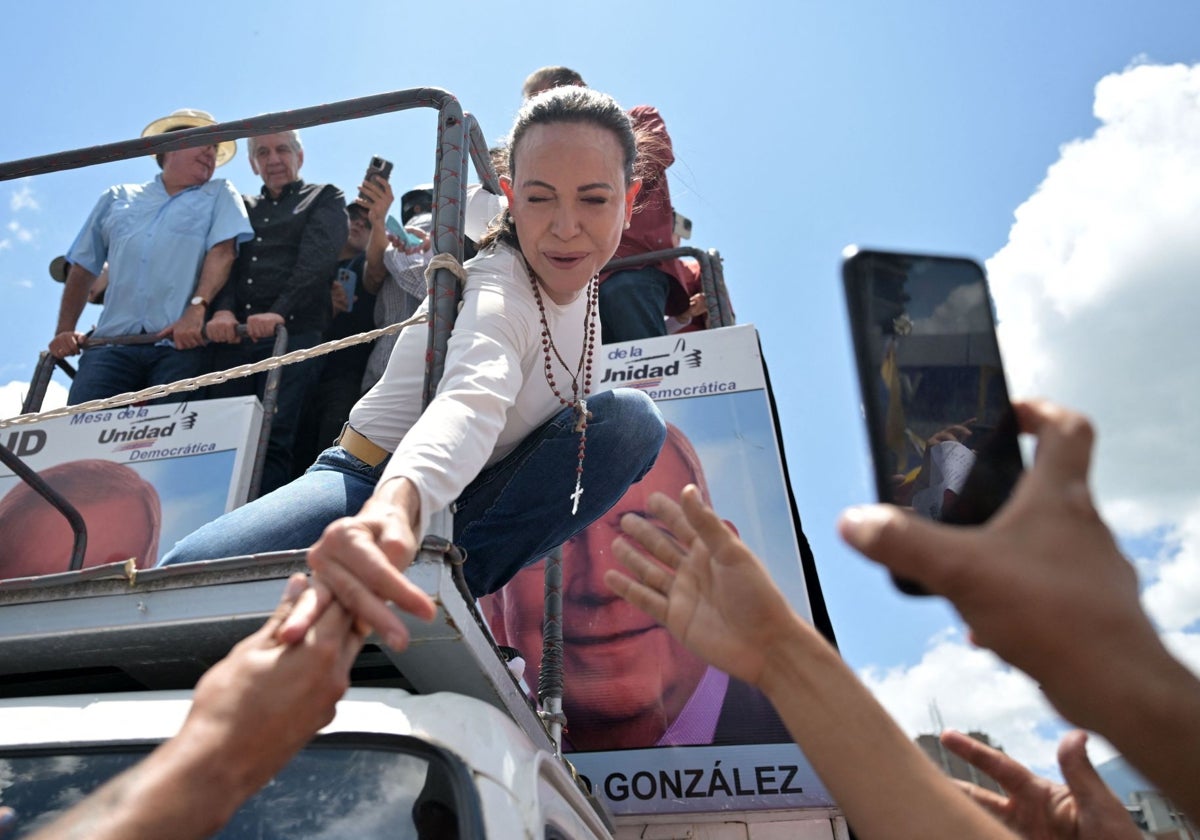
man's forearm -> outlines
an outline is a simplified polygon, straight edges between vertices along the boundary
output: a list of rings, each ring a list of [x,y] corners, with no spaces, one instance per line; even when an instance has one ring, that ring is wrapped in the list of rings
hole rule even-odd
[[[73,264],[65,282],[55,334],[74,331],[77,327],[78,320],[87,302],[88,292],[97,277],[78,264]]]
[[[227,282],[236,256],[233,238],[216,244],[208,251],[202,266],[196,289],[195,294],[204,298],[211,306]]]
[[[241,791],[226,771],[225,762],[187,743],[187,737],[177,736],[156,749],[138,764],[118,775],[33,836],[32,840],[73,840],[78,837],[93,840],[128,840],[132,838],[171,837],[177,840],[199,840],[210,836],[221,828],[252,791]]]
[[[1200,822],[1200,752],[1195,748],[1200,742],[1200,680],[1160,645],[1158,651],[1146,653],[1135,661],[1114,659],[1103,678],[1078,682],[1070,697],[1061,697],[1063,690],[1047,691],[1049,698],[1068,718],[1092,729],[1107,738],[1136,769],[1152,782],[1194,821]]]
[[[366,252],[363,286],[369,294],[378,294],[387,275],[387,271],[384,262],[384,256],[388,243],[386,228],[386,222],[373,224]]]
[[[795,616],[795,629],[786,643],[776,645],[761,687],[858,834],[862,838],[918,839],[939,838],[1013,838],[1011,833],[962,794],[910,740],[828,644]]]

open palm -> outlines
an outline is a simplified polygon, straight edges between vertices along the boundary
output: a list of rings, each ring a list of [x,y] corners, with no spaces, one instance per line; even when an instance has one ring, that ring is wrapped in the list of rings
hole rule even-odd
[[[627,536],[614,541],[614,552],[633,576],[611,569],[604,578],[613,591],[661,623],[688,648],[728,674],[752,684],[760,684],[773,641],[783,638],[797,619],[758,558],[705,503],[695,485],[684,489],[680,505],[659,492],[651,495],[647,508],[659,524],[629,513],[620,523]]]

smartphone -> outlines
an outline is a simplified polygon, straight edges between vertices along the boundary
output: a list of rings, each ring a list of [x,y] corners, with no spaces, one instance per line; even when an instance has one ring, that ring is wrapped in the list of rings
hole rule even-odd
[[[673,234],[680,240],[690,239],[692,232],[692,221],[687,217],[673,210]]]
[[[402,224],[389,214],[386,220],[386,228],[388,232],[399,238],[408,248],[416,248],[423,245],[424,241],[404,228]]]
[[[984,271],[978,263],[966,258],[865,250],[852,246],[843,253],[843,283],[879,500],[909,508],[926,517],[950,524],[968,525],[984,523],[1008,498],[1022,471],[1017,422],[1010,401],[996,336],[994,312]],[[896,580],[897,587],[908,594],[927,594],[912,581]]]
[[[357,281],[357,273],[346,268],[339,268],[337,272],[337,282],[341,284],[346,294],[347,302],[349,309],[353,309],[353,304],[355,297]]]
[[[393,166],[392,162],[378,156],[373,156],[370,161],[363,180],[370,181],[377,178],[385,181],[389,179]],[[364,198],[360,189],[359,197]]]

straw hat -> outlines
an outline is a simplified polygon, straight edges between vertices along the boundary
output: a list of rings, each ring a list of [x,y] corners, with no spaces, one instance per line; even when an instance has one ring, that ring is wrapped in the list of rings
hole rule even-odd
[[[216,121],[209,112],[186,108],[177,110],[169,115],[154,121],[145,127],[141,136],[146,137],[157,135],[171,131],[182,129],[214,125]],[[236,141],[231,140],[222,142],[218,146],[216,156],[216,167],[220,166],[232,159],[236,153]]]
[[[54,258],[49,265],[49,274],[57,282],[64,283],[70,268],[70,264],[64,254]]]

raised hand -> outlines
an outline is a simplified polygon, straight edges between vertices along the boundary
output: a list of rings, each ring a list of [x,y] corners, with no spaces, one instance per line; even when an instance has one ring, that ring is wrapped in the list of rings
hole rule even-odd
[[[614,553],[634,576],[610,569],[604,579],[613,591],[657,620],[690,649],[725,672],[754,685],[761,682],[772,645],[795,633],[797,618],[759,560],[702,499],[699,490],[692,484],[684,489],[679,505],[661,493],[652,494],[646,507],[661,525],[629,513],[620,522],[629,539],[619,538],[613,542]]]
[[[959,732],[948,730],[941,735],[941,743],[953,753],[993,778],[1006,791],[1007,797],[963,781],[959,785],[977,802],[1003,821],[1009,827],[1029,840],[1140,840],[1143,836],[1122,804],[1095,771],[1086,753],[1087,734],[1081,730],[1070,731],[1059,744],[1058,759],[1066,784],[1055,783],[1036,775],[1013,758]]]

